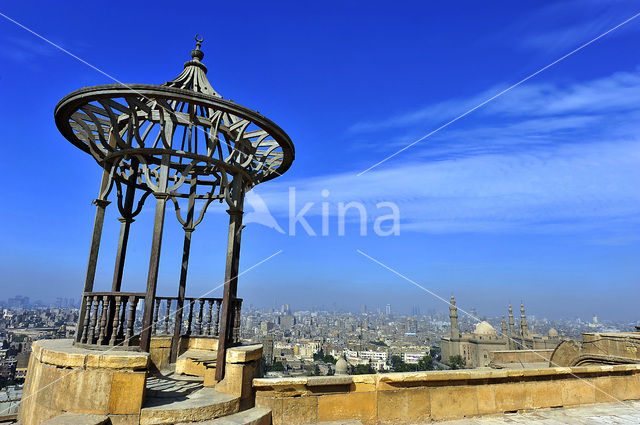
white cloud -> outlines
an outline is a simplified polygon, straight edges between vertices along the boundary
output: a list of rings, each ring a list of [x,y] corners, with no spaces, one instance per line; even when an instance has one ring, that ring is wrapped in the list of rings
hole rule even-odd
[[[640,73],[617,73],[606,78],[567,85],[541,84],[522,87],[488,106],[481,116],[469,125],[451,128],[413,147],[403,155],[358,177],[357,172],[328,175],[294,182],[298,206],[308,202],[316,203],[308,215],[320,215],[320,202],[328,200],[334,206],[339,202],[359,201],[367,206],[371,214],[375,214],[375,203],[391,200],[399,205],[402,219],[401,231],[452,232],[553,232],[598,230],[600,240],[616,240],[640,225],[640,143],[638,100],[640,96]],[[403,127],[409,132],[422,117],[446,114],[447,109],[459,112],[483,95],[429,106],[417,112],[361,126],[359,130],[379,128],[371,137],[382,141],[386,128]],[[287,188],[276,182],[257,189],[276,216],[285,219],[288,212]],[[330,189],[331,197],[325,199],[320,196],[322,189]]]

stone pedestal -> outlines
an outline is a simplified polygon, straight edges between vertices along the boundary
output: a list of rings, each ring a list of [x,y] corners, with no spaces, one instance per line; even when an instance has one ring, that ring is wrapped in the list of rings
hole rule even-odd
[[[113,424],[137,424],[144,399],[146,377],[150,362],[149,354],[131,351],[99,351],[74,347],[71,340],[41,340],[33,343],[19,414],[19,420],[22,425],[36,425],[67,412],[92,414],[109,416]]]
[[[252,408],[255,403],[254,391],[252,386],[253,380],[259,374],[263,345],[252,345],[229,348],[226,353],[225,375],[223,380],[214,385],[217,392],[231,394],[240,396],[240,409]],[[205,374],[205,385],[211,384],[206,378],[213,379]]]

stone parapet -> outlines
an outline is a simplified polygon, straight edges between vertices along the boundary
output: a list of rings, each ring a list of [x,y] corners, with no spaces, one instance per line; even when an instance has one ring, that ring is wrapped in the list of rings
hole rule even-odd
[[[19,420],[22,425],[39,424],[47,420],[66,413],[75,413],[110,416],[112,423],[125,424],[133,424],[138,422],[140,411],[143,401],[147,371],[150,363],[149,354],[132,351],[102,351],[85,349],[74,346],[71,340],[41,340],[33,343],[19,414]]]
[[[336,420],[358,419],[364,424],[395,424],[424,422],[534,409],[634,399],[640,399],[640,365],[616,365],[561,368],[444,371],[325,377],[267,378],[253,379],[253,386],[256,393],[256,406],[271,408],[274,425],[293,425]]]

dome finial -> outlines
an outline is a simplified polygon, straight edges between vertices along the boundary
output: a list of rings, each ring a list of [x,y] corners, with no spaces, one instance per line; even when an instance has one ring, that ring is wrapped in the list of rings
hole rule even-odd
[[[196,43],[196,47],[195,49],[191,51],[191,57],[195,60],[199,61],[203,59],[205,53],[200,50],[202,42],[204,41],[203,37],[196,33],[195,38]]]

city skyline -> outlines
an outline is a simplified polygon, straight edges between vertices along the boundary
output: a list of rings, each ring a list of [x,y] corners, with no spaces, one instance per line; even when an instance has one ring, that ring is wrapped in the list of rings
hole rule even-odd
[[[633,319],[640,290],[639,187],[640,141],[637,125],[640,90],[640,59],[631,47],[639,42],[639,23],[630,22],[422,141],[371,169],[379,162],[624,21],[635,13],[630,3],[570,2],[542,6],[527,2],[516,5],[480,5],[413,5],[411,15],[376,4],[366,9],[341,5],[339,17],[329,7],[291,8],[275,11],[267,5],[254,5],[246,24],[260,28],[267,47],[251,50],[252,62],[263,64],[259,71],[224,60],[224,34],[232,32],[233,23],[220,21],[215,35],[206,16],[178,16],[176,30],[149,41],[145,30],[133,26],[126,36],[108,31],[109,19],[129,20],[94,6],[83,5],[84,18],[70,25],[68,8],[37,7],[27,13],[21,5],[10,5],[2,12],[120,81],[161,83],[175,77],[188,57],[195,31],[203,33],[208,77],[216,89],[274,118],[296,143],[297,161],[284,177],[255,189],[256,201],[248,203],[240,264],[239,295],[252,304],[286,293],[292,306],[332,305],[391,304],[408,310],[415,304],[440,311],[448,308],[442,301],[371,260],[375,260],[445,299],[454,293],[461,306],[473,306],[479,311],[499,311],[522,300],[540,316]],[[64,140],[53,124],[52,109],[63,95],[80,86],[114,83],[110,79],[4,18],[0,24],[4,67],[0,81],[4,94],[15,101],[0,106],[7,125],[0,128],[2,140],[22,140],[8,145],[1,164],[9,175],[23,176],[23,183],[7,185],[8,206],[0,212],[3,239],[1,263],[5,296],[28,294],[33,300],[78,296],[84,278],[99,171],[91,160]],[[187,294],[198,297],[223,283],[226,234],[224,211],[212,212],[194,233]],[[124,290],[141,290],[145,286],[153,214],[146,209],[136,220],[125,267]],[[174,297],[180,269],[182,229],[168,209],[157,293]],[[117,213],[108,209],[95,288],[109,288],[118,234]],[[400,214],[399,235],[381,236],[374,231],[376,219],[390,211],[376,207],[381,201],[395,204]],[[366,209],[366,221],[354,209],[346,215],[344,235],[340,234],[339,203],[357,202]],[[36,167],[67,189],[53,193],[28,171]],[[312,202],[305,218],[315,237],[297,220],[291,218]],[[232,40],[240,45],[254,45],[254,33]],[[236,13],[222,4],[216,13]],[[450,23],[464,19],[463,29]],[[60,157],[74,164],[65,168]]]

